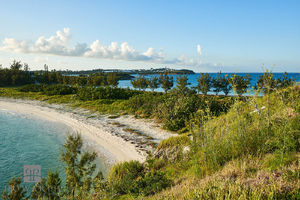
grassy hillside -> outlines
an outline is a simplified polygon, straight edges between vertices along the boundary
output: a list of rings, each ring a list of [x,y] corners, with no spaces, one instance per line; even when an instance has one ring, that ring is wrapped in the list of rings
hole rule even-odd
[[[300,118],[299,114],[300,108],[300,87],[292,87],[279,91],[275,92],[262,98],[251,97],[244,101],[237,101],[227,114],[214,118],[209,119],[203,126],[193,132],[191,143],[183,142],[191,148],[190,153],[172,162],[165,161],[165,165],[161,166],[173,180],[174,185],[170,188],[147,199],[300,199],[300,169],[299,165],[300,155]],[[172,137],[168,145],[162,145],[166,152],[172,148],[179,146]],[[182,142],[182,135],[177,139]]]
[[[94,179],[89,194],[82,196],[82,192],[79,192],[80,198],[91,199],[300,199],[300,169],[299,165],[300,157],[300,86],[294,86],[267,94],[263,97],[243,97],[239,98],[195,95],[197,94],[179,94],[173,93],[163,94],[147,92],[135,93],[124,91],[124,98],[118,99],[111,98],[114,91],[101,89],[101,98],[95,98],[97,91],[83,92],[81,97],[73,94],[66,94],[52,95],[41,92],[23,92],[19,89],[7,88],[0,90],[0,96],[6,96],[18,98],[23,97],[57,103],[70,103],[74,106],[82,107],[101,112],[129,112],[141,117],[153,117],[164,123],[165,128],[177,131],[180,135],[161,142],[152,156],[150,154],[145,163],[133,161],[115,164],[106,180],[100,177]],[[105,98],[107,92],[110,98]],[[61,92],[59,87],[57,93]],[[78,191],[82,191],[79,187]]]

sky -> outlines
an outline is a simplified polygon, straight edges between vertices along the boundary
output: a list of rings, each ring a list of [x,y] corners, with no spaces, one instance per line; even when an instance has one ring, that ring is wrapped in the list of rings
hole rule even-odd
[[[251,0],[246,1],[220,0],[187,0],[183,1],[171,0],[126,0],[80,1],[36,0],[4,1],[0,0],[0,64],[4,67],[9,67],[10,63],[15,59],[29,64],[31,70],[43,69],[44,64],[49,65],[49,69],[74,70],[83,70],[100,68],[107,69],[145,69],[165,67],[180,69],[190,69],[196,72],[261,72],[267,69],[277,72],[300,72],[300,0]]]

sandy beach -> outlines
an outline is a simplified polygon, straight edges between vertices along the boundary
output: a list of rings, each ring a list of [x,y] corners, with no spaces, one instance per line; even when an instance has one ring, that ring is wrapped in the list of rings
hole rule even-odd
[[[81,133],[82,136],[92,143],[99,155],[99,156],[104,157],[111,163],[133,160],[144,161],[147,155],[147,151],[154,150],[153,145],[148,145],[150,139],[152,144],[157,144],[162,140],[171,136],[174,134],[161,129],[158,124],[150,120],[136,119],[132,116],[122,116],[114,118],[113,119],[108,116],[99,115],[82,109],[76,109],[63,105],[48,104],[44,102],[14,99],[0,98],[0,110],[8,110],[10,111],[38,117],[51,121],[65,124],[75,132]],[[139,132],[139,135],[126,131],[126,129],[134,130]]]

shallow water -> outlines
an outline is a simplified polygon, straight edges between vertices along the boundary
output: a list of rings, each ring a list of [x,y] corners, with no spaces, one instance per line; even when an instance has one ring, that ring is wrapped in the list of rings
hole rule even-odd
[[[22,185],[30,190],[33,184],[31,183],[23,183],[23,175],[24,165],[41,165],[41,173],[42,177],[46,177],[50,169],[53,171],[58,171],[62,179],[65,180],[64,168],[63,164],[58,160],[60,149],[66,138],[68,133],[72,132],[70,127],[68,127],[64,124],[56,123],[41,119],[30,115],[26,115],[5,110],[0,110],[0,194],[6,188],[8,187],[8,181],[14,176],[22,176]],[[104,164],[99,159],[96,161],[99,170],[103,171]]]

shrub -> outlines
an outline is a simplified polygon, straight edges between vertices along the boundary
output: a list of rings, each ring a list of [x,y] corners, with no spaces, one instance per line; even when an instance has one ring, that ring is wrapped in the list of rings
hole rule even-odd
[[[174,136],[160,142],[160,143],[157,148],[157,150],[162,149],[169,148],[167,147],[172,147],[176,146],[177,147],[182,146],[186,146],[190,145],[191,141],[189,137],[186,135],[181,135],[174,137]]]
[[[19,91],[24,92],[40,92],[49,96],[58,95],[64,95],[75,94],[77,91],[77,89],[71,86],[65,85],[43,85],[29,84],[31,85],[26,85],[20,88]]]
[[[77,90],[77,89],[71,86],[63,85],[48,85],[44,87],[43,86],[43,90],[42,93],[48,95],[48,96],[59,95],[63,95],[76,94]]]
[[[164,97],[165,96],[159,93],[152,93],[147,92],[131,97],[125,104],[128,110],[132,113],[139,114],[140,116],[144,116],[148,117],[152,115],[153,117],[155,110],[155,108],[163,101]]]
[[[137,183],[138,187],[139,185],[140,190],[139,192],[145,196],[152,195],[161,191],[171,185],[171,180],[166,177],[166,173],[159,170],[152,172],[148,172],[143,179],[139,179]]]
[[[142,164],[137,161],[128,161],[130,162],[125,162],[114,165],[111,170],[107,180],[109,189],[112,194],[119,196],[119,195],[132,194],[136,196],[140,194],[146,195],[151,195],[164,189],[171,185],[171,181],[167,178],[165,173],[157,169],[155,172],[147,172],[146,168]]]
[[[83,100],[88,100],[107,99],[128,99],[133,96],[140,94],[141,94],[141,92],[133,90],[120,88],[112,87],[80,87],[78,90],[77,97],[78,99]]]
[[[139,189],[138,184],[137,186],[136,180],[141,179],[144,175],[144,168],[142,164],[140,162],[136,161],[130,161],[128,162],[120,163],[113,166],[108,177],[108,183],[113,193],[119,194],[119,195],[131,193],[138,193]]]
[[[27,85],[26,85],[20,88],[19,87],[19,91],[24,92],[41,92],[43,89],[43,85],[31,84]]]
[[[179,130],[185,127],[186,123],[190,118],[191,113],[192,113],[196,112],[200,103],[197,98],[196,95],[186,96],[169,95],[165,98],[164,98],[162,103],[158,105],[155,115],[160,119],[161,119],[164,124],[165,128],[170,130],[175,131]]]

